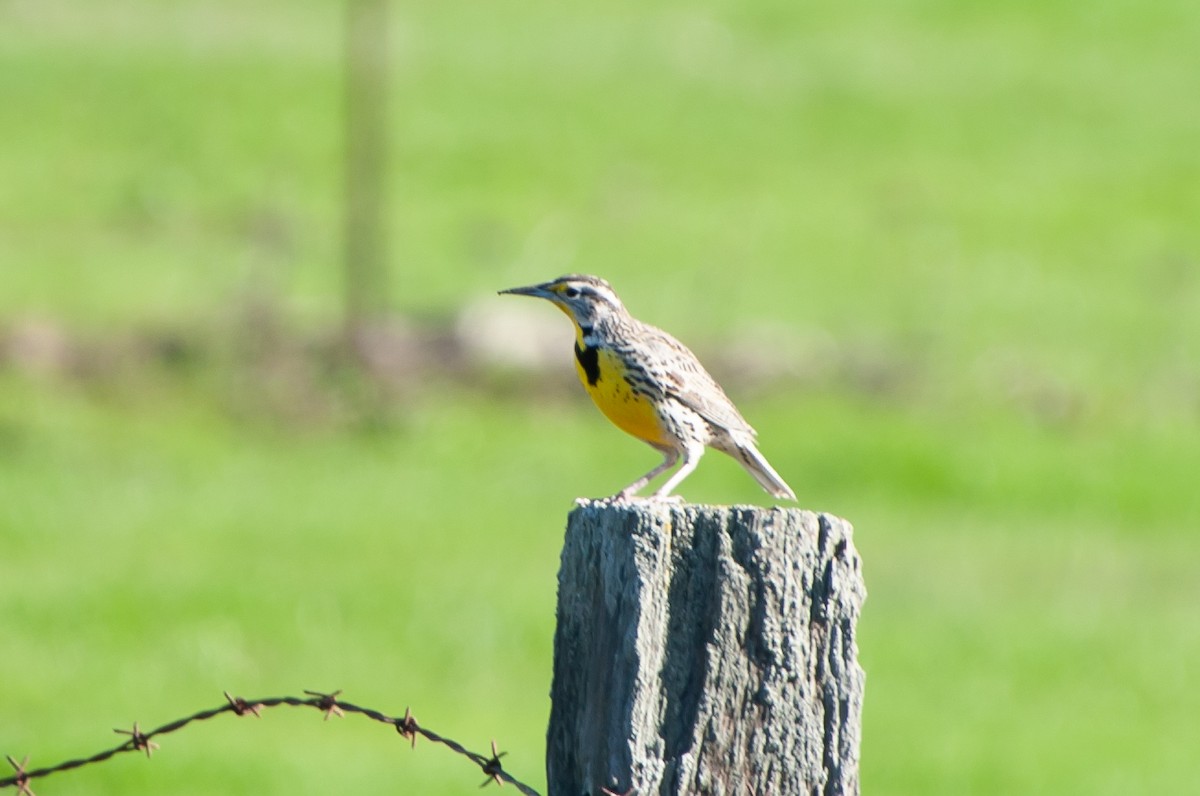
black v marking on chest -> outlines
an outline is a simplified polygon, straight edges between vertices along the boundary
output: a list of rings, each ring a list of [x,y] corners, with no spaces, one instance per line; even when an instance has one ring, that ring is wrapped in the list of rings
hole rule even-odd
[[[590,386],[595,386],[600,378],[600,371],[598,361],[598,348],[593,346],[581,348],[579,343],[577,342],[574,349],[576,358],[582,368]]]

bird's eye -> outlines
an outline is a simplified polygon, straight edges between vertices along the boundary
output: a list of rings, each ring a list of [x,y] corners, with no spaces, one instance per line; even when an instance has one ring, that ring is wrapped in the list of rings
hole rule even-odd
[[[579,296],[580,292],[577,288],[573,287],[567,287],[563,292],[564,296],[569,299],[573,299]]]

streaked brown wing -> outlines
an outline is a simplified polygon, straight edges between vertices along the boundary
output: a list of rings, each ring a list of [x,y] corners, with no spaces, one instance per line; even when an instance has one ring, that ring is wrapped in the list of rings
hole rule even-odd
[[[689,349],[671,335],[655,327],[643,324],[638,336],[647,358],[647,370],[661,379],[663,391],[697,412],[709,422],[735,432],[740,431],[755,437],[756,432],[741,415],[719,385]]]

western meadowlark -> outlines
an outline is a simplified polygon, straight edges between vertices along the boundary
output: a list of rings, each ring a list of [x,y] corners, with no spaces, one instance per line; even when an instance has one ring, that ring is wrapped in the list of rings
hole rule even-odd
[[[599,409],[618,427],[656,449],[665,456],[663,462],[613,496],[617,501],[630,499],[657,476],[671,468],[682,456],[683,464],[652,496],[666,498],[696,467],[707,445],[734,457],[773,497],[796,500],[793,492],[755,447],[755,432],[694,354],[670,334],[632,317],[607,281],[594,276],[568,275],[541,284],[504,290],[499,292],[547,299],[571,318],[576,328],[575,359],[579,379]]]

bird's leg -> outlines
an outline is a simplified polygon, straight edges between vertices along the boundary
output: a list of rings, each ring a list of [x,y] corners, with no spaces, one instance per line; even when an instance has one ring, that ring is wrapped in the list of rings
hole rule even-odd
[[[686,447],[683,451],[683,465],[651,496],[656,499],[670,499],[670,493],[680,482],[695,470],[704,451],[704,446],[700,444],[694,444]]]
[[[631,499],[635,494],[646,486],[651,480],[675,465],[679,458],[679,452],[673,449],[664,450],[664,461],[643,476],[627,486],[610,499],[615,502],[622,502]]]

